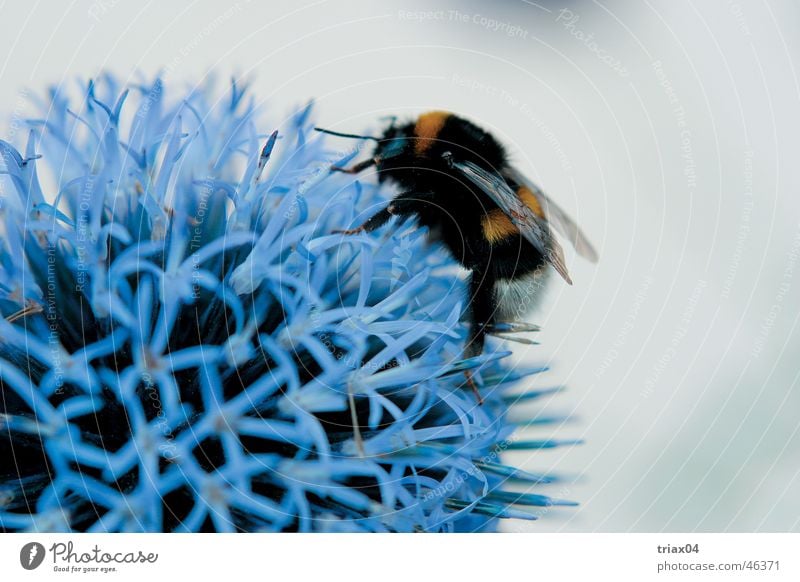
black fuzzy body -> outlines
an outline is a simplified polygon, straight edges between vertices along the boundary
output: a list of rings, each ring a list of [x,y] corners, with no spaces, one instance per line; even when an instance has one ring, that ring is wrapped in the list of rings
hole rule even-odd
[[[450,166],[447,158],[470,161],[496,174],[501,174],[508,164],[505,150],[492,135],[467,120],[451,114],[433,112],[445,119],[439,128],[426,132],[430,137],[420,137],[420,121],[388,128],[378,143],[374,153],[379,180],[394,182],[402,190],[384,210],[362,225],[367,231],[376,228],[393,216],[415,217],[420,225],[428,227],[432,237],[441,241],[464,267],[471,271],[470,292],[471,335],[467,350],[470,355],[481,354],[486,326],[512,314],[523,315],[529,306],[508,304],[511,297],[515,303],[520,303],[520,293],[504,293],[500,290],[514,284],[519,288],[521,282],[544,271],[545,259],[539,251],[517,232],[491,242],[487,239],[482,222],[490,211],[498,210],[498,206],[483,192],[467,181]],[[522,185],[509,183],[514,191]]]

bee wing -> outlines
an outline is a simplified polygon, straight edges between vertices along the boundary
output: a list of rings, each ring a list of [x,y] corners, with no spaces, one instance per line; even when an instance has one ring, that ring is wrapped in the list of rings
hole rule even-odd
[[[563,250],[559,244],[552,236],[547,222],[539,217],[526,205],[522,201],[507,183],[506,179],[499,175],[488,171],[469,161],[459,160],[451,160],[452,167],[456,169],[465,177],[493,200],[519,230],[521,235],[533,245],[557,271],[568,284],[573,284],[565,264]]]
[[[513,182],[525,186],[536,196],[550,224],[560,233],[567,238],[581,256],[594,263],[598,261],[598,253],[574,220],[530,180],[514,168],[510,168],[503,173]]]

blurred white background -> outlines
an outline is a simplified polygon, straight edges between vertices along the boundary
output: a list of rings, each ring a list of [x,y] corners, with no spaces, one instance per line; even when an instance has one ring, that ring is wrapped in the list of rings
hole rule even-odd
[[[570,254],[573,288],[555,280],[534,321],[545,325],[541,347],[518,350],[518,358],[552,362],[545,382],[568,384],[569,390],[547,401],[548,412],[574,414],[574,421],[538,434],[586,439],[582,446],[509,459],[535,471],[556,468],[577,477],[577,482],[549,487],[549,492],[582,502],[579,508],[548,512],[539,522],[505,524],[512,531],[800,531],[800,335],[796,331],[800,309],[800,83],[794,64],[800,52],[800,6],[778,1],[647,2],[450,1],[174,2],[100,0],[68,2],[5,2],[0,10],[0,109],[10,117],[2,136],[22,131],[17,120],[33,111],[31,96],[52,83],[71,83],[106,69],[134,79],[162,71],[168,83],[196,82],[210,71],[250,78],[256,95],[281,110],[316,97],[318,123],[339,130],[361,131],[387,113],[413,115],[429,108],[453,109],[486,125],[508,144],[519,166],[577,218],[600,250],[601,262],[593,267]]]

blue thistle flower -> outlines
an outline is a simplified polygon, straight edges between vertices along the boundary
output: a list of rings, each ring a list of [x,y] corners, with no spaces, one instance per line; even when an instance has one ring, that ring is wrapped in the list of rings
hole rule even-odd
[[[0,366],[0,529],[7,531],[468,531],[493,528],[498,517],[534,518],[524,507],[562,503],[541,495],[506,491],[508,483],[548,483],[556,477],[532,474],[501,464],[498,454],[506,449],[557,446],[559,441],[516,441],[508,406],[548,392],[512,393],[513,383],[539,369],[505,369],[502,351],[463,361],[462,283],[453,273],[454,263],[442,249],[426,247],[423,233],[408,225],[351,238],[329,234],[389,197],[377,185],[330,173],[329,165],[346,163],[358,153],[337,154],[311,129],[309,105],[292,116],[280,130],[264,133],[251,97],[234,83],[228,95],[216,101],[212,85],[195,88],[178,100],[167,100],[162,81],[123,89],[112,75],[86,85],[77,104],[55,88],[42,106],[46,117],[29,120],[30,132],[24,154],[0,140]],[[486,394],[483,407],[462,386],[464,369],[475,369]],[[39,171],[49,173],[53,187],[40,185]]]

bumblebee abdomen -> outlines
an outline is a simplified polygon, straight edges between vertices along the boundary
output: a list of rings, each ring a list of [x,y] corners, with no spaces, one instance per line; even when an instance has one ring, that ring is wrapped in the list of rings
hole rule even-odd
[[[490,243],[495,244],[513,236],[517,236],[521,233],[518,228],[504,212],[497,207],[487,212],[482,219],[481,223],[483,234]],[[524,186],[516,188],[517,195],[522,201],[539,218],[544,219],[544,212],[538,199],[530,189]]]
[[[501,279],[496,282],[493,291],[497,307],[495,317],[496,321],[522,321],[538,304],[549,277],[549,270],[543,265],[538,268],[510,279]]]
[[[481,226],[483,235],[489,243],[495,244],[515,235],[520,235],[519,230],[502,210],[495,208],[486,213],[481,220]]]
[[[504,238],[501,242],[490,244],[488,251],[488,264],[496,279],[512,280],[532,273],[544,267],[546,262],[542,254],[518,233]]]

